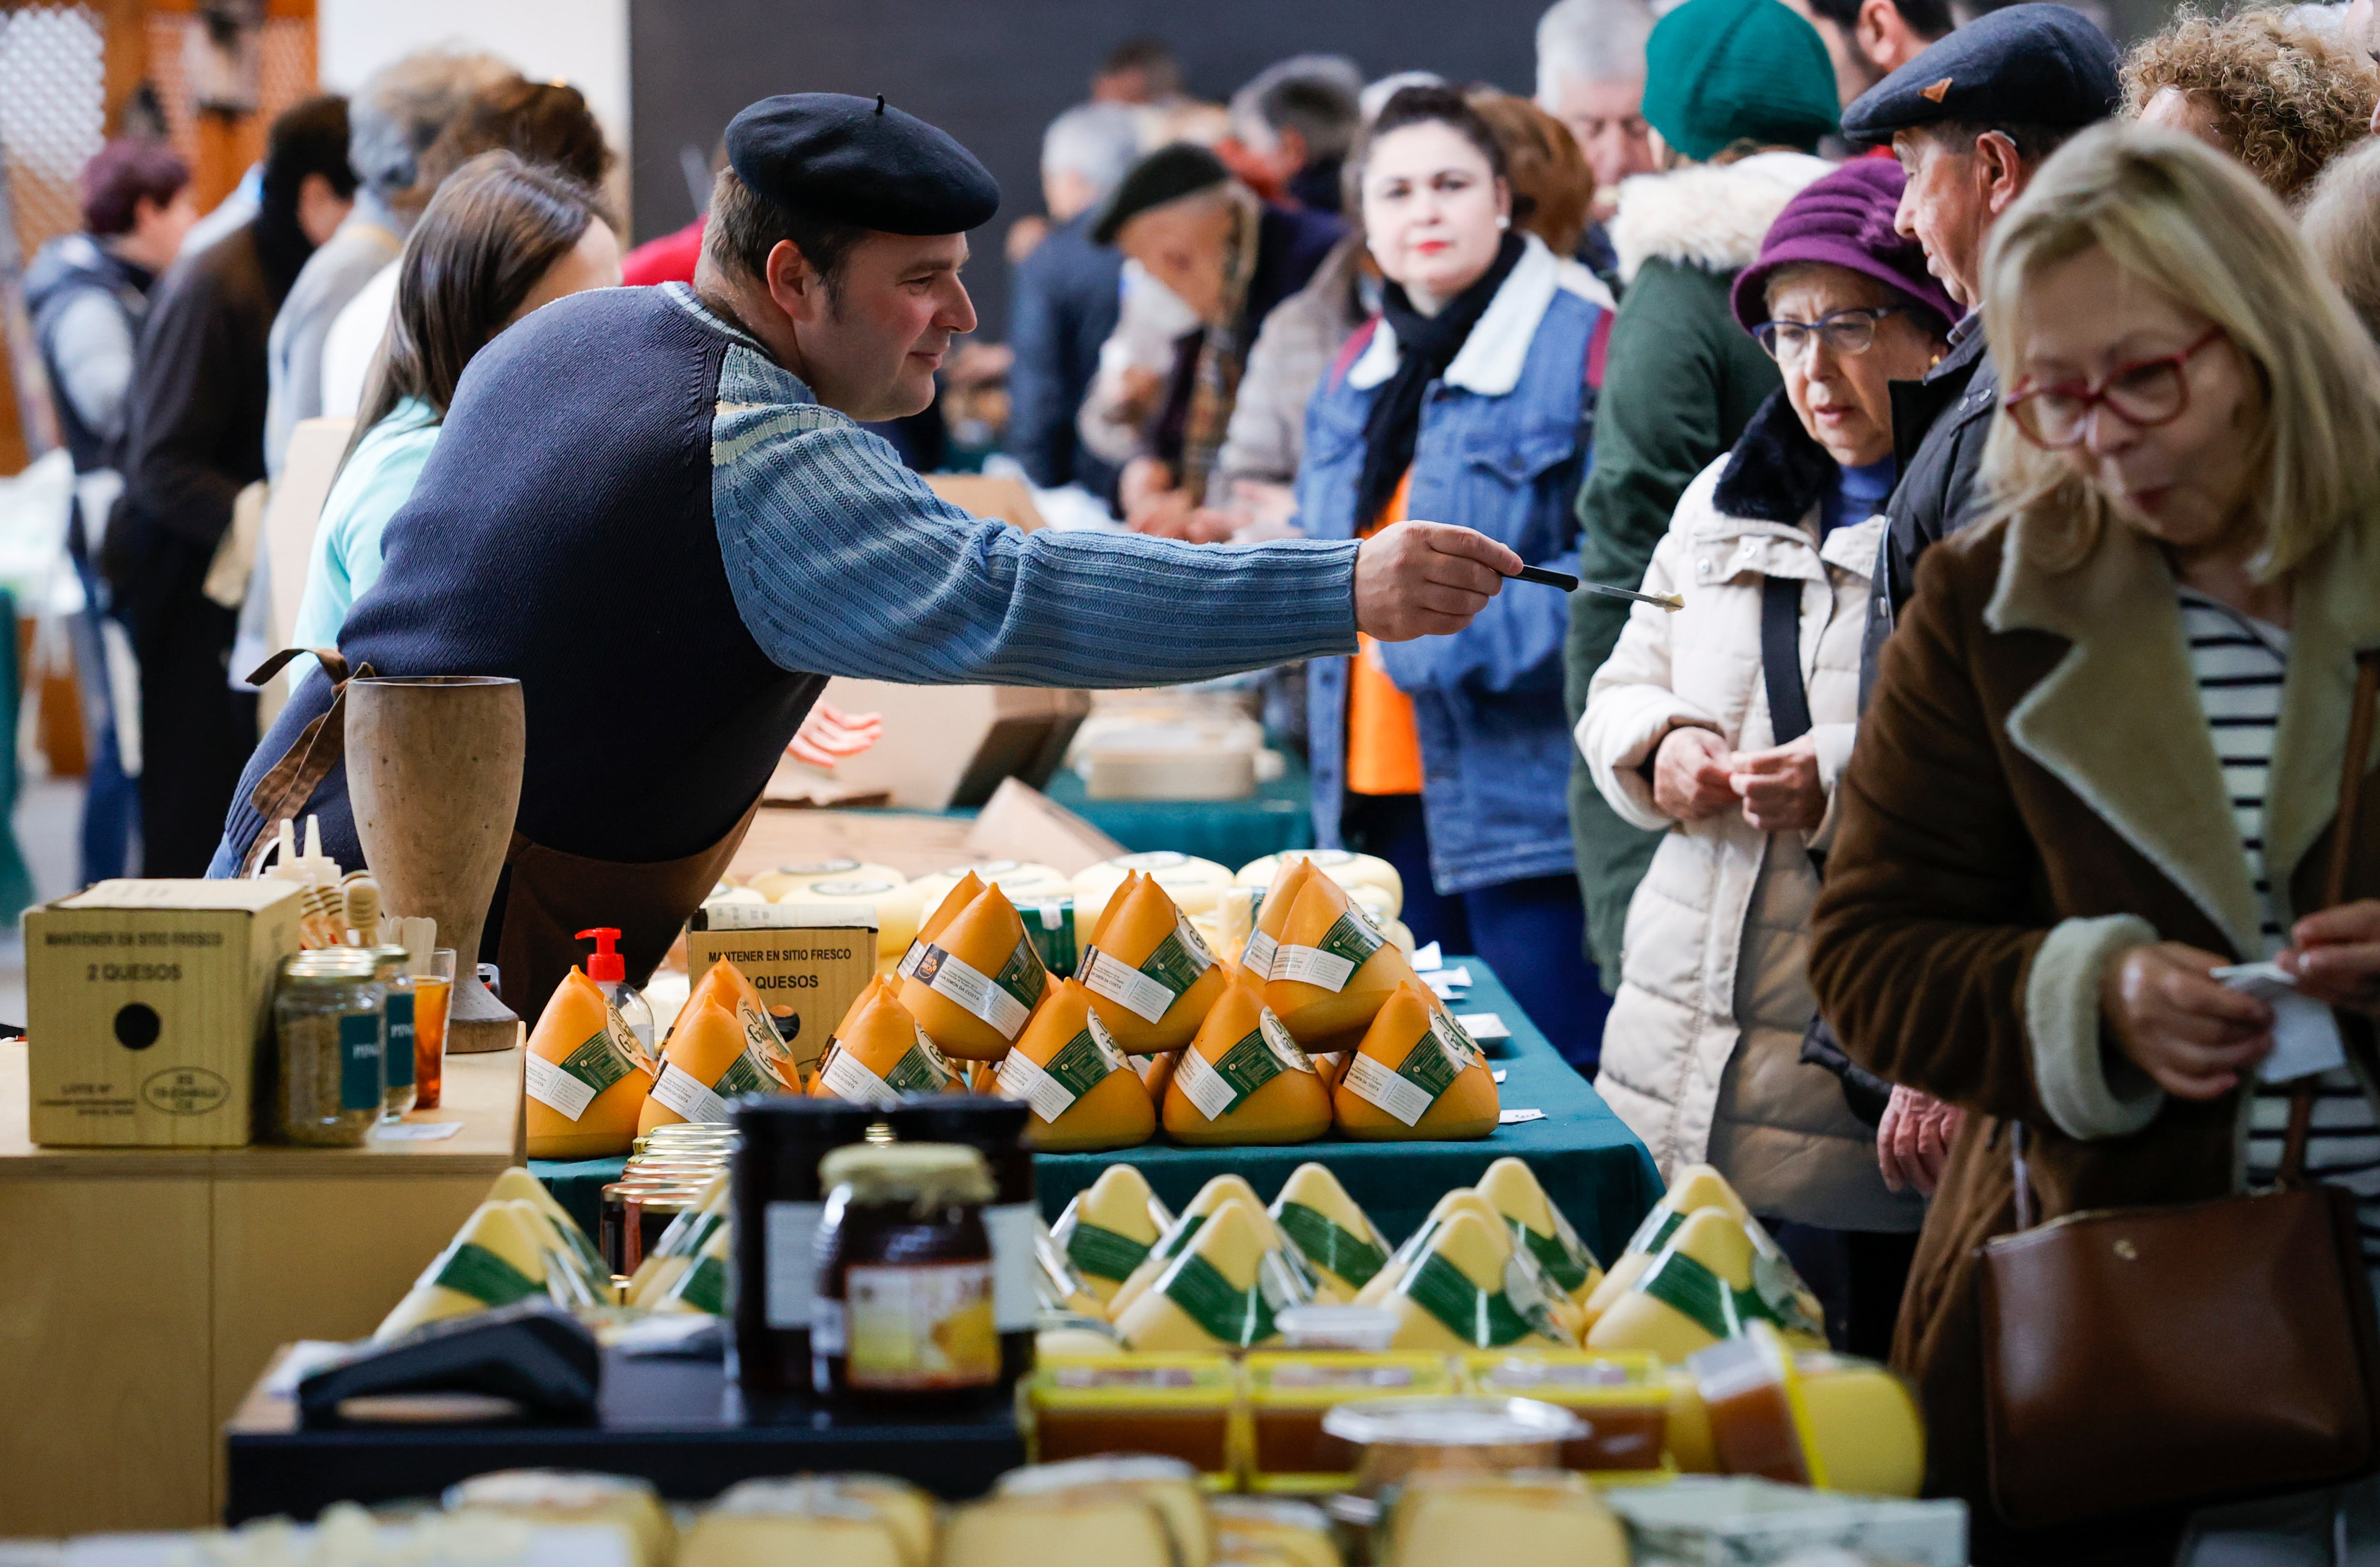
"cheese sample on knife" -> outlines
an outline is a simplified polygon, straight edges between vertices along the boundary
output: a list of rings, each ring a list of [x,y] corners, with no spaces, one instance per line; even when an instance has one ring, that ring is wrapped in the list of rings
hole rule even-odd
[[[663,1048],[662,1066],[640,1112],[638,1135],[651,1132],[656,1126],[689,1121],[726,1124],[731,1100],[745,1094],[783,1092],[785,1086],[773,1063],[753,1048],[741,1023],[712,995],[706,995],[698,1005],[683,1009]]]
[[[1184,1049],[1165,1095],[1162,1124],[1173,1140],[1191,1146],[1294,1144],[1313,1140],[1329,1129],[1331,1118],[1330,1093],[1285,1027],[1260,1002],[1251,986],[1227,983],[1191,1043]]]
[[[899,1000],[944,1054],[965,1060],[996,1061],[1009,1050],[1045,993],[1050,977],[1014,907],[996,885],[985,888],[930,939],[921,936],[914,965],[905,956]]]
[[[1210,1216],[1227,1201],[1237,1199],[1261,1214],[1264,1209],[1261,1200],[1245,1177],[1229,1173],[1214,1176],[1205,1184],[1151,1246],[1148,1255],[1126,1279],[1108,1302],[1111,1320],[1143,1293],[1196,1235]]]
[[[1401,1350],[1494,1349],[1511,1347],[1571,1347],[1574,1342],[1555,1315],[1552,1289],[1524,1254],[1516,1252],[1500,1219],[1484,1219],[1475,1212],[1462,1211],[1439,1227],[1382,1304],[1400,1319],[1391,1345]]]
[[[1388,1243],[1327,1166],[1310,1161],[1298,1166],[1284,1184],[1269,1211],[1276,1225],[1297,1248],[1318,1276],[1317,1300],[1328,1304],[1348,1303],[1387,1264]]]
[[[1583,1302],[1604,1278],[1603,1269],[1524,1160],[1508,1156],[1492,1162],[1475,1188],[1512,1224],[1554,1283],[1574,1300]]]
[[[1135,1054],[1160,1053],[1187,1045],[1230,978],[1167,892],[1153,880],[1135,871],[1118,890],[1082,955],[1077,975],[1093,997],[1092,1003],[1123,1050]]]
[[[577,1160],[609,1157],[627,1152],[637,1135],[644,1105],[654,1078],[634,1035],[583,970],[574,967],[553,992],[527,1044],[525,1115],[528,1155],[534,1159]]]
[[[1380,1008],[1337,1081],[1333,1094],[1336,1123],[1347,1136],[1360,1140],[1460,1140],[1488,1136],[1498,1124],[1500,1105],[1492,1072],[1475,1042],[1420,984],[1402,982]]]
[[[384,1342],[424,1324],[468,1315],[546,1294],[547,1263],[540,1235],[522,1211],[530,1205],[509,1201],[482,1201],[447,1247],[443,1250],[376,1330],[372,1338]]]
[[[1349,900],[1343,889],[1320,873],[1306,875],[1284,917],[1271,959],[1266,990],[1268,1003],[1300,1043],[1314,1051],[1354,1047],[1401,983],[1418,983],[1407,959]]]
[[[1260,1209],[1236,1197],[1224,1201],[1145,1291],[1114,1316],[1118,1332],[1135,1352],[1249,1348],[1278,1338],[1278,1313],[1311,1300],[1297,1271],[1279,1253],[1279,1234]]]
[[[1090,1186],[1071,1199],[1052,1230],[1052,1236],[1104,1308],[1174,1221],[1136,1166],[1122,1163],[1109,1166]]]
[[[880,976],[860,996],[837,1029],[808,1091],[814,1096],[890,1108],[905,1094],[945,1093],[961,1085],[956,1069],[930,1040],[897,998],[893,980]]]
[[[1092,1151],[1134,1147],[1147,1141],[1156,1127],[1156,1112],[1144,1083],[1124,1058],[1092,1006],[1092,996],[1078,980],[1069,978],[1057,983],[997,1068],[1000,1092],[1032,1108],[1023,1138],[1032,1148],[1051,1151]]]

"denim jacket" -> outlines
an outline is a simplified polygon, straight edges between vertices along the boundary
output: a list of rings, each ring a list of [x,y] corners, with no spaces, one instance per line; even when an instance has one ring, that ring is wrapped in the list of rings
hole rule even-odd
[[[1576,572],[1579,528],[1571,506],[1591,456],[1593,395],[1588,383],[1589,351],[1610,298],[1590,273],[1529,237],[1526,250],[1423,406],[1407,506],[1411,517],[1470,527],[1512,547],[1527,563]],[[1564,798],[1571,759],[1561,688],[1568,599],[1559,589],[1512,582],[1461,633],[1378,646],[1386,674],[1413,698],[1424,767],[1423,801],[1437,890],[1451,894],[1524,879],[1571,873],[1574,862]],[[1349,539],[1365,520],[1353,515],[1364,452],[1363,426],[1374,397],[1398,363],[1393,332],[1378,318],[1356,332],[1309,404],[1297,491],[1300,524],[1312,538]],[[1338,847],[1344,786],[1347,660],[1334,657],[1309,662],[1309,719],[1318,840]]]

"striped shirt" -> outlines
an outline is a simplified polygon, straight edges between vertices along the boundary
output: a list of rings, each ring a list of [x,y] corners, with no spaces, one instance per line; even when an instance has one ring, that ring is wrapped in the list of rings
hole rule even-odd
[[[2204,713],[2211,728],[2237,828],[2253,876],[2262,924],[2263,951],[2243,956],[2267,959],[2288,945],[2265,857],[2264,825],[2266,787],[2287,665],[2288,632],[2185,589],[2180,602]],[[2320,1077],[2307,1150],[2307,1172],[2317,1179],[2344,1185],[2355,1194],[2366,1261],[2380,1272],[2380,1120],[2352,1067],[2340,1066]],[[2245,1174],[2251,1186],[2271,1185],[2278,1177],[2292,1096],[2283,1085],[2258,1082],[2251,1107]]]

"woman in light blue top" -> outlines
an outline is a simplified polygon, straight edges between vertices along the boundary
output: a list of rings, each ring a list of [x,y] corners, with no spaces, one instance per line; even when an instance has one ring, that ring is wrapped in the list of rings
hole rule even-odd
[[[499,150],[471,160],[443,184],[409,237],[402,258],[395,310],[353,437],[319,521],[292,639],[298,648],[334,647],[351,606],[381,574],[382,529],[409,496],[433,446],[465,367],[497,334],[540,306],[571,293],[621,284],[620,251],[601,197],[564,173]]]

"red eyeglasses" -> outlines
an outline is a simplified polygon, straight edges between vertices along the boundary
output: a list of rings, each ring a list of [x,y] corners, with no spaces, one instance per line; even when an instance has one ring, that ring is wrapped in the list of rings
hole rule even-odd
[[[2136,428],[2153,428],[2178,419],[2188,407],[2187,362],[2225,334],[2218,325],[2178,353],[2120,365],[2095,383],[2070,382],[2036,388],[2022,383],[2004,398],[2003,407],[2028,440],[2046,450],[2070,450],[2084,442],[2094,411],[2103,404]]]

